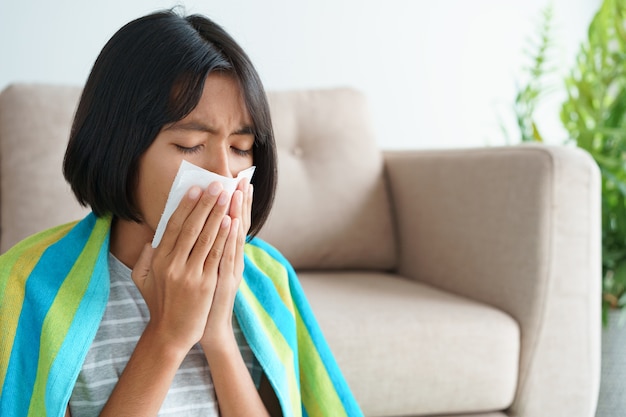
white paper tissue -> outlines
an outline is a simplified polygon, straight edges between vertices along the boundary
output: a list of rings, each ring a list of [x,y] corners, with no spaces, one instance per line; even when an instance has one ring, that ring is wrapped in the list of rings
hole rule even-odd
[[[169,219],[179,204],[183,197],[192,186],[198,186],[205,190],[211,182],[216,181],[221,182],[225,191],[232,195],[240,181],[244,178],[251,179],[255,169],[255,165],[238,173],[236,178],[225,177],[192,164],[187,161],[183,160],[170,190],[164,210],[157,227],[152,243],[152,247],[155,248],[159,245]]]

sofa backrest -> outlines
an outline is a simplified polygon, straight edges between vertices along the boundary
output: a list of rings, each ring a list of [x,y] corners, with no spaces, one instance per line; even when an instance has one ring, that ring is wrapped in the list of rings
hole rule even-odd
[[[273,92],[268,94],[279,155],[279,182],[275,205],[268,223],[259,235],[281,250],[297,269],[390,269],[394,267],[396,252],[390,205],[384,177],[383,155],[377,146],[371,125],[365,97],[353,89],[329,89],[287,92]]]
[[[384,178],[382,154],[377,148],[369,123],[365,100],[358,92],[348,89],[294,92],[272,92],[269,97],[279,156],[279,183],[274,209],[260,236],[278,248],[298,269],[391,269],[395,264],[395,241]],[[0,254],[29,234],[63,223],[81,218],[89,211],[78,205],[62,175],[61,166],[73,116],[81,91],[79,87],[26,84],[8,86],[0,95]]]
[[[37,85],[13,85],[6,88],[0,95],[0,252],[4,252],[20,240],[34,233],[59,224],[82,218],[88,211],[77,203],[62,174],[62,162],[75,109],[81,90],[76,87]]]

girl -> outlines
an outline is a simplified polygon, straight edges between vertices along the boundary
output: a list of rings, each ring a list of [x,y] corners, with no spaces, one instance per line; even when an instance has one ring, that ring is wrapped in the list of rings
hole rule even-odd
[[[183,17],[169,11],[149,15],[127,24],[114,35],[101,52],[88,79],[77,110],[62,170],[78,200],[94,211],[81,222],[60,226],[26,239],[0,258],[0,385],[0,412],[2,416],[48,415],[55,416],[152,416],[157,415],[220,416],[360,416],[360,411],[327,346],[290,265],[273,247],[255,237],[269,214],[276,186],[276,153],[267,100],[258,75],[242,48],[215,23],[199,15]],[[154,250],[150,245],[178,168],[183,160],[228,178],[253,165],[257,167],[251,184],[245,179],[230,196],[218,182],[189,189],[167,224],[162,240]]]

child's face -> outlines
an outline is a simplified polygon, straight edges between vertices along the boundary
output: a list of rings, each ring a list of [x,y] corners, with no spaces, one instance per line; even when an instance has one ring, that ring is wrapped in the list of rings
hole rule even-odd
[[[252,149],[254,138],[251,119],[249,115],[237,80],[228,74],[212,73],[207,77],[201,98],[195,109],[186,117],[178,122],[164,127],[141,158],[139,164],[137,195],[138,206],[146,225],[154,232],[164,208],[169,191],[181,162],[184,159],[200,167],[224,176],[235,177],[239,171],[249,168],[253,163]]]

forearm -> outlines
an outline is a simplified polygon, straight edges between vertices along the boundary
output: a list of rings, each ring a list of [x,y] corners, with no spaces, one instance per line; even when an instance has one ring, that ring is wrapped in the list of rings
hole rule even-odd
[[[234,335],[220,346],[203,347],[210,369],[220,410],[220,415],[224,417],[239,416],[270,416],[267,411],[241,355]]]
[[[141,336],[134,351],[100,416],[131,416],[135,417],[148,416],[156,416],[166,396],[175,375],[186,354],[184,350],[166,343],[149,325]]]

